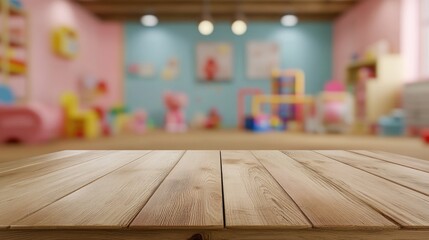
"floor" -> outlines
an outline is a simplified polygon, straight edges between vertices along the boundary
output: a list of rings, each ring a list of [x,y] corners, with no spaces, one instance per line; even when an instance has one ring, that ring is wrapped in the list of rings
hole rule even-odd
[[[388,138],[373,136],[329,135],[301,134],[302,133],[282,133],[278,132],[257,134],[235,130],[209,131],[191,131],[187,133],[179,134],[171,134],[158,130],[142,135],[121,135],[107,138],[103,138],[92,140],[73,139],[56,141],[46,144],[25,146],[18,144],[0,145],[0,162],[8,161],[42,154],[62,150],[92,150],[105,149],[120,150],[125,149],[129,150],[144,149],[164,150],[169,149],[223,149],[228,150],[232,149],[249,150],[270,150],[274,149],[283,150],[301,150],[305,149],[318,150],[332,149],[345,150],[381,150],[429,160],[429,145],[425,145],[419,138]]]

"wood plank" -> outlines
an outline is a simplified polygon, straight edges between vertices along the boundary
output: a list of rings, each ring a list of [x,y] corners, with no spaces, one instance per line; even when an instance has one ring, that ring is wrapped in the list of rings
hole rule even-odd
[[[235,228],[252,229],[256,228],[263,229],[295,229],[310,228],[311,225],[301,211],[293,201],[277,182],[273,179],[269,173],[253,155],[250,151],[222,151],[222,166],[224,189],[225,221],[226,227],[231,229]]]
[[[13,228],[88,228],[92,229],[103,228],[120,228],[127,227],[151,196],[159,185],[183,155],[184,151],[154,151],[123,167],[107,175],[50,205],[11,226]]]
[[[333,182],[338,187],[345,191],[348,191],[366,202],[381,213],[391,218],[405,228],[420,228],[429,229],[429,197],[425,195],[404,187],[382,178],[373,175],[358,169],[344,164],[312,151],[285,151],[286,154],[297,161]]]
[[[7,186],[11,184],[16,184],[22,181],[34,179],[50,173],[56,171],[77,165],[83,163],[97,159],[110,153],[113,153],[110,151],[91,151],[89,152],[84,152],[80,154],[69,156],[64,158],[56,159],[49,160],[35,164],[30,165],[1,173],[0,174],[0,186]]]
[[[334,186],[324,178],[279,151],[252,151],[255,156],[292,198],[309,219],[315,228],[322,228],[348,230],[353,229],[394,229],[399,227],[387,219],[356,197],[348,192]]]
[[[58,200],[82,187],[115,170],[131,162],[148,153],[148,151],[115,151],[110,154],[85,163],[50,173],[46,175],[37,178],[25,180],[2,188],[0,194],[0,228],[8,227],[17,221],[41,209]]]
[[[75,150],[66,150],[62,151],[46,154],[39,156],[24,159],[18,160],[9,161],[1,163],[0,164],[0,173],[9,171],[21,168],[46,162],[51,161],[57,160],[86,152],[87,151]]]
[[[223,228],[222,190],[221,180],[220,151],[187,151],[177,165],[165,179],[136,218],[129,226],[133,228],[156,229],[219,229]]]
[[[416,169],[422,171],[429,172],[429,161],[427,160],[419,159],[407,156],[400,155],[386,152],[378,151],[371,151],[357,150],[355,151],[350,151],[352,152],[378,159],[386,161],[400,165]]]
[[[429,173],[413,169],[377,159],[360,155],[354,153],[343,151],[330,151],[327,150],[323,151],[316,151],[319,153],[326,156],[343,163],[354,167],[391,181],[427,195],[429,195]]]
[[[130,231],[126,230],[39,230],[35,231],[27,230],[11,230],[9,231],[0,231],[0,239],[11,240],[209,240],[213,239],[209,237],[209,233],[199,232],[188,230],[180,230],[171,231],[167,230],[159,231],[138,231],[134,230]]]
[[[213,232],[210,236],[210,240],[283,240],[428,240],[429,231],[409,230],[372,231],[343,231],[321,230],[312,229],[310,230],[299,230],[277,231],[223,231]]]
[[[285,230],[281,231],[253,230],[229,230],[218,230],[200,232],[192,231],[180,231],[176,230],[172,231],[165,230],[161,231],[146,231],[106,230],[87,230],[83,231],[69,230],[46,230],[34,231],[24,230],[0,231],[0,239],[15,240],[110,240],[204,240],[303,240],[343,240],[347,239],[370,240],[427,240],[427,236],[429,235],[429,231],[419,230],[400,230],[378,231],[343,231],[321,230],[312,229],[310,230]]]

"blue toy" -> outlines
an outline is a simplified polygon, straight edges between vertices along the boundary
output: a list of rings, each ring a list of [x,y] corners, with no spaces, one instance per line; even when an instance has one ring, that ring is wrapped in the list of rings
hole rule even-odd
[[[16,100],[15,96],[12,91],[9,87],[4,85],[0,85],[0,104],[13,104],[17,101]]]
[[[389,116],[382,117],[379,121],[379,128],[378,130],[380,135],[387,136],[400,136],[404,135],[405,131],[405,127],[404,114],[402,110],[397,109]]]

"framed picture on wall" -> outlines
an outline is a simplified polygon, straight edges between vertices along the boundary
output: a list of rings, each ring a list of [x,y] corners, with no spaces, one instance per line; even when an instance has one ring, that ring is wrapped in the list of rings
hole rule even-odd
[[[249,41],[246,46],[247,54],[247,75],[248,79],[265,80],[270,80],[272,76],[272,72],[280,67],[280,48],[278,44],[274,42],[265,42]]]
[[[228,81],[232,80],[233,76],[233,49],[232,44],[228,43],[216,42],[205,42],[197,44],[196,50],[197,78],[199,81],[206,82],[219,82]]]

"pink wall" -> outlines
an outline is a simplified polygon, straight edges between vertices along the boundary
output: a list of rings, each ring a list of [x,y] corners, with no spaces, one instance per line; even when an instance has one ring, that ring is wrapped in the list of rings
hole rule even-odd
[[[69,90],[76,90],[78,79],[85,75],[89,75],[107,80],[108,81],[110,90],[107,97],[102,102],[108,104],[113,104],[121,101],[122,87],[121,53],[122,49],[122,30],[120,24],[110,23],[104,23],[76,4],[66,0],[22,0],[26,10],[29,14],[30,34],[30,80],[32,84],[32,92],[31,96],[32,100],[52,104],[58,104],[62,92]],[[77,58],[72,60],[66,60],[59,57],[54,54],[51,48],[51,33],[53,28],[63,25],[69,26],[75,28],[79,35],[79,45],[80,49]]]
[[[345,70],[350,61],[352,54],[355,53],[362,55],[369,46],[381,40],[387,40],[390,44],[390,50],[394,53],[399,53],[401,49],[400,37],[401,25],[401,0],[362,0],[357,5],[342,16],[334,23],[334,51],[333,56],[334,60],[333,69],[334,78],[344,80],[345,78]]]

